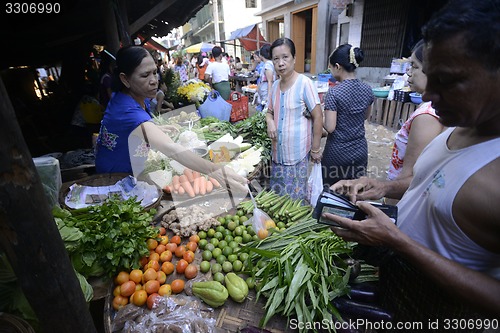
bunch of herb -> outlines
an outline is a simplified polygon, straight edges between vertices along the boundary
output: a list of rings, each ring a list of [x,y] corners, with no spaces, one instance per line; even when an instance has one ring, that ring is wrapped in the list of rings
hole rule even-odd
[[[135,197],[124,200],[114,197],[108,199],[101,205],[75,210],[62,214],[58,212],[60,220],[58,224],[62,222],[66,227],[78,229],[80,233],[76,244],[72,243],[72,247],[68,249],[73,265],[77,271],[87,278],[91,276],[114,275],[121,270],[129,270],[139,267],[139,258],[149,254],[146,244],[146,239],[157,236],[158,230],[152,225],[153,217],[156,212],[153,208],[146,212]]]
[[[265,117],[265,113],[259,112],[246,119],[241,121],[234,124],[234,130],[236,134],[240,135],[248,141],[257,148],[263,147],[262,158],[263,161],[269,161],[271,156],[271,145],[272,141],[267,134],[267,125]]]
[[[257,297],[264,296],[268,299],[265,305],[265,314],[260,323],[262,327],[276,314],[289,317],[296,316],[299,322],[321,322],[326,319],[330,323],[334,318],[342,320],[337,310],[331,303],[334,298],[348,294],[349,288],[350,267],[343,261],[349,257],[355,244],[345,242],[330,230],[319,227],[315,220],[311,219],[289,228],[284,233],[275,233],[261,242],[243,247],[242,251],[250,253],[250,269],[258,287]]]

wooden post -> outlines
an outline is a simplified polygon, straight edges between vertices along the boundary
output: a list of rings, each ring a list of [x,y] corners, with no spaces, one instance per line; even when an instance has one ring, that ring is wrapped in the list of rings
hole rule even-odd
[[[116,18],[113,6],[113,2],[110,0],[101,1],[101,10],[103,11],[104,25],[106,37],[106,49],[115,56],[120,47],[120,42],[117,25]]]
[[[43,331],[54,333],[81,332],[97,332],[76,276],[54,220],[38,174],[16,119],[15,113],[2,80],[0,80],[0,246],[6,254],[26,297],[38,318]]]

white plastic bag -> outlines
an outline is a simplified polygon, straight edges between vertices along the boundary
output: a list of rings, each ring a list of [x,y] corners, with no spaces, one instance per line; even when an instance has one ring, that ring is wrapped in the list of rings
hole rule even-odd
[[[270,220],[272,221],[272,220],[267,213],[257,207],[257,204],[250,189],[248,185],[247,186],[252,201],[254,205],[253,214],[253,215],[246,223],[245,221],[245,225],[251,224],[255,232],[258,236],[262,236],[259,232],[261,229],[266,230],[266,222]],[[258,237],[262,239],[263,237]]]
[[[308,181],[308,191],[307,193],[308,199],[312,207],[315,207],[319,196],[323,190],[323,184],[321,168],[321,163],[314,163]]]

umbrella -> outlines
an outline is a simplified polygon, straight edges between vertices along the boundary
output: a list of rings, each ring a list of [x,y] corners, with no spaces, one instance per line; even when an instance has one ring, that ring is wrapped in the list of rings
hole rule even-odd
[[[207,43],[203,42],[201,43],[200,43],[192,45],[185,49],[186,52],[189,53],[195,53],[206,52],[210,52],[214,46],[217,46],[215,44]]]

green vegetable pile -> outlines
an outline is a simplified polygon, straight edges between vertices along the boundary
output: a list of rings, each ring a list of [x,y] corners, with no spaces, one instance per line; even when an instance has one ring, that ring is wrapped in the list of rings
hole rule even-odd
[[[260,324],[262,328],[276,314],[289,317],[296,316],[299,322],[320,322],[324,320],[332,321],[334,315],[336,319],[341,320],[340,314],[331,302],[334,298],[348,294],[350,289],[349,284],[350,268],[345,261],[351,254],[355,244],[344,241],[325,226],[317,223],[313,218],[293,225],[280,233],[276,232],[262,241],[249,243],[240,250],[250,254],[250,271],[255,279],[258,292],[257,297],[264,296],[267,300],[265,307],[265,315]]]
[[[265,149],[262,153],[262,160],[266,161],[270,160],[271,154],[271,145],[272,141],[267,134],[267,125],[264,112],[258,112],[252,116],[246,119],[238,122],[233,125],[236,133],[244,138],[257,148],[263,147]]]
[[[70,255],[74,268],[85,277],[100,276],[106,275],[111,276],[115,275],[121,270],[129,270],[139,267],[139,258],[149,254],[146,244],[146,239],[157,236],[158,230],[152,224],[155,210],[144,211],[143,207],[133,198],[123,200],[116,198],[110,198],[101,205],[70,211],[56,207],[53,211],[53,215],[58,226],[61,236]]]
[[[234,137],[240,135],[247,141],[257,148],[263,147],[262,160],[267,161],[271,158],[271,140],[267,134],[267,125],[264,112],[259,112],[248,118],[233,124],[227,121],[221,121],[214,117],[208,117],[200,120],[201,129],[192,129],[198,134],[202,134],[205,140],[210,141],[215,141],[227,133],[229,133]]]

